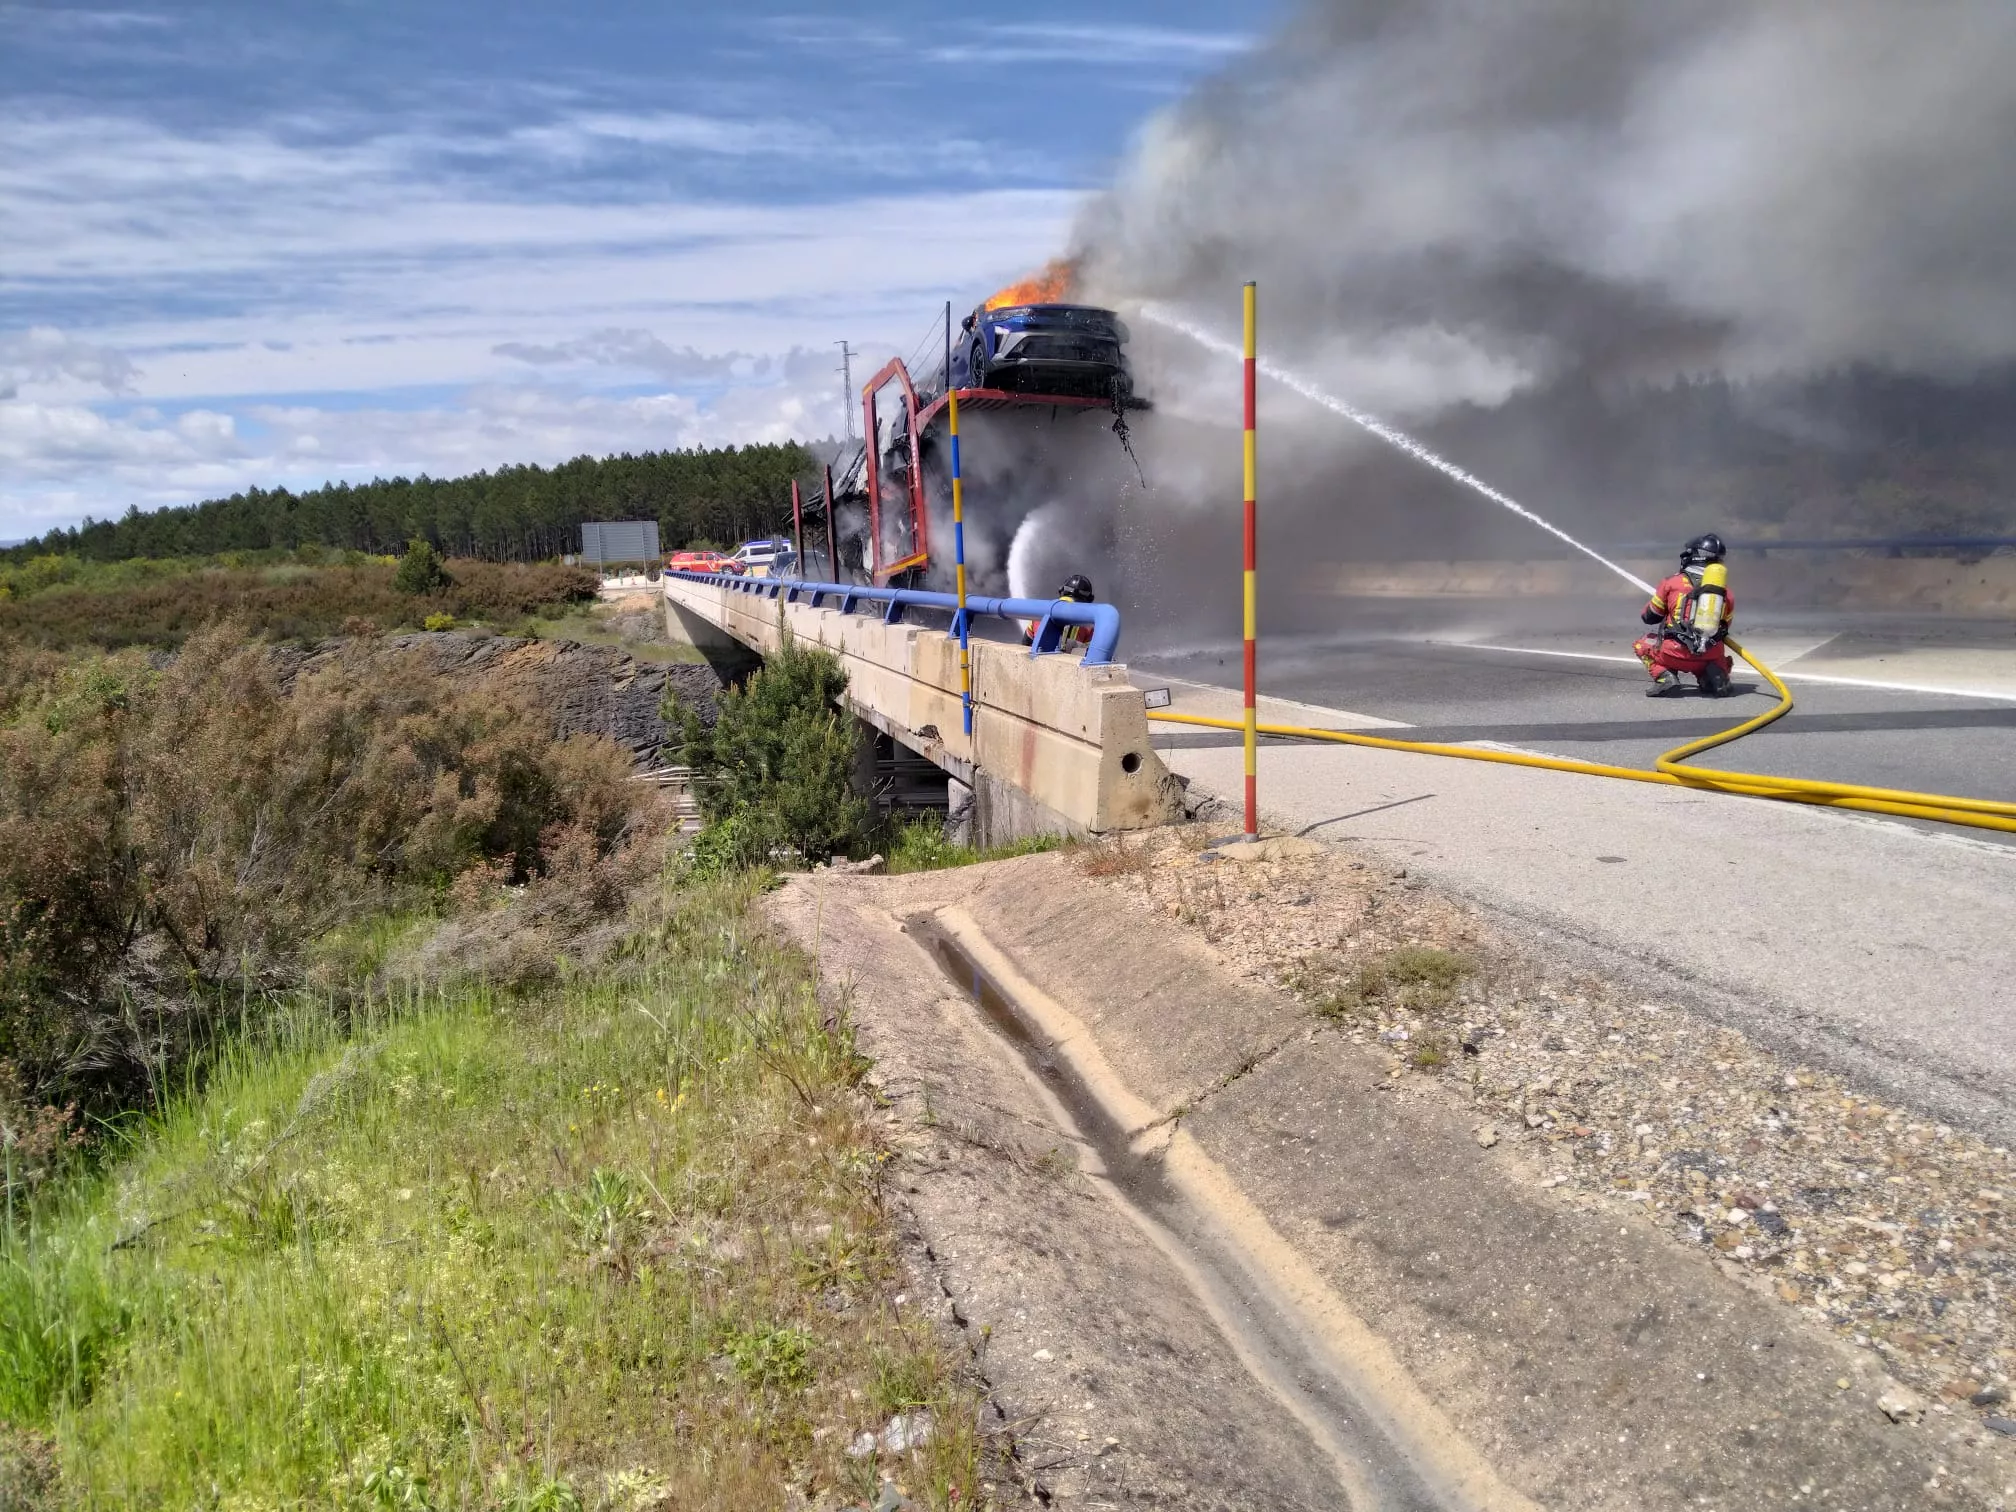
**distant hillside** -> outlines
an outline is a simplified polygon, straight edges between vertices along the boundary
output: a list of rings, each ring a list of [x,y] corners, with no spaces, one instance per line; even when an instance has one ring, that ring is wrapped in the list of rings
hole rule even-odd
[[[656,518],[669,547],[705,538],[720,543],[789,528],[791,480],[813,481],[816,462],[804,446],[793,443],[574,459],[557,467],[519,466],[450,479],[420,477],[333,484],[305,492],[254,489],[218,499],[60,529],[0,552],[13,559],[58,552],[97,561],[202,556],[312,544],[379,554],[399,552],[411,538],[426,538],[446,554],[500,561],[542,559],[578,549],[582,521]]]

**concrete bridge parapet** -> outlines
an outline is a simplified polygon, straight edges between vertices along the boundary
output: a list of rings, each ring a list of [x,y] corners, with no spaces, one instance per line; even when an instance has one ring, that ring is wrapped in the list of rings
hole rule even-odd
[[[720,665],[774,652],[785,632],[836,653],[849,676],[848,701],[855,715],[936,764],[974,791],[976,839],[988,845],[1042,831],[1093,834],[1151,827],[1181,817],[1181,787],[1151,747],[1143,698],[1118,665],[1085,666],[1067,653],[1032,657],[1022,645],[981,640],[971,642],[974,726],[970,739],[963,728],[957,641],[944,631],[740,592],[715,584],[667,578],[664,583],[668,634],[697,647]]]

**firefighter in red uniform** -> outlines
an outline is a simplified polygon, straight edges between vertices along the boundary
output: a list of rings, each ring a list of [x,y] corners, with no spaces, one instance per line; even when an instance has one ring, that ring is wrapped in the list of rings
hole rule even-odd
[[[1704,695],[1723,698],[1733,691],[1730,676],[1734,666],[1724,643],[1733,614],[1733,603],[1722,584],[1726,547],[1720,536],[1710,533],[1692,539],[1681,551],[1680,570],[1663,580],[1641,612],[1642,621],[1656,628],[1636,642],[1633,648],[1653,679],[1647,697],[1660,697],[1681,689],[1681,674],[1692,674]],[[1701,612],[1703,591],[1720,597],[1719,614]],[[1696,629],[1696,619],[1714,623],[1711,630]]]
[[[1094,588],[1089,578],[1081,574],[1073,574],[1062,586],[1056,596],[1058,602],[1090,603],[1095,601]],[[1076,646],[1089,645],[1091,627],[1083,625],[1066,625],[1061,627],[1057,647],[1060,652],[1069,650]],[[1024,645],[1033,645],[1038,624],[1031,622],[1025,630]]]

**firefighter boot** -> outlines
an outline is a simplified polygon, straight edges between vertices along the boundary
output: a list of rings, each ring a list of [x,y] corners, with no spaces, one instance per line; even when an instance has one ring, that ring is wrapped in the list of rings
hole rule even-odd
[[[1705,695],[1714,698],[1727,697],[1733,690],[1729,675],[1719,664],[1709,663],[1696,676],[1697,683]]]
[[[1646,690],[1645,696],[1652,698],[1662,697],[1680,689],[1680,679],[1674,672],[1662,668],[1652,674],[1652,684]]]

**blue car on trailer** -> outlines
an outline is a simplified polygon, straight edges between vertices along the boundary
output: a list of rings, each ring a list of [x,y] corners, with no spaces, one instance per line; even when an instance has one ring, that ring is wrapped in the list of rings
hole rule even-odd
[[[954,387],[1012,393],[1104,399],[1123,403],[1132,397],[1132,378],[1124,348],[1130,334],[1124,322],[1111,310],[1069,303],[1029,303],[977,309],[961,322],[962,337],[953,345],[951,381]]]

